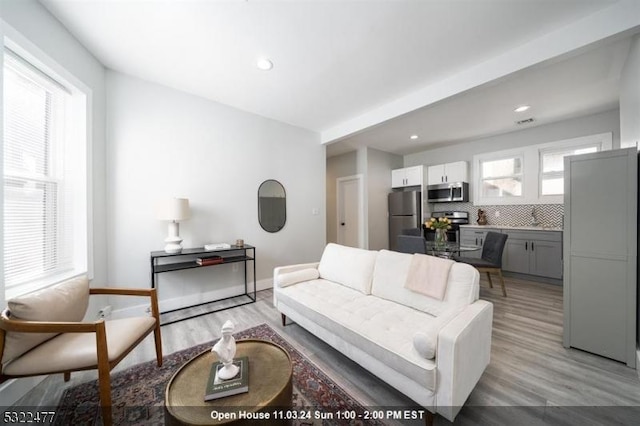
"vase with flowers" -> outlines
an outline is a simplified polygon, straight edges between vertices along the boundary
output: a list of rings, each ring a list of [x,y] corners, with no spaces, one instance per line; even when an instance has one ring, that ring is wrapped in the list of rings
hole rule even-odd
[[[436,218],[431,218],[425,222],[425,227],[428,229],[435,230],[436,232],[434,241],[436,245],[442,246],[446,243],[447,239],[447,230],[451,230],[451,222],[448,218],[444,217]]]

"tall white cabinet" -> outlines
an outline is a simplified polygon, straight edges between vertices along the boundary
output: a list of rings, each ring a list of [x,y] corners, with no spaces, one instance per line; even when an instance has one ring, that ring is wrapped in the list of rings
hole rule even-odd
[[[564,328],[563,343],[565,347],[573,347],[624,362],[630,367],[636,367],[637,275],[637,208],[638,156],[636,148],[565,157],[565,196],[564,263]]]

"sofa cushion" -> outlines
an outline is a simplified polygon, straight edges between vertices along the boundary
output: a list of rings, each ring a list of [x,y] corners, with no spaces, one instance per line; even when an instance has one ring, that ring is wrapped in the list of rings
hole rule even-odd
[[[413,378],[416,382],[429,389],[434,390],[436,382],[435,362],[420,355],[413,347],[413,336],[416,331],[422,330],[428,334],[427,325],[436,319],[428,314],[393,302],[369,295],[365,295],[360,292],[327,280],[319,279],[277,289],[279,302],[289,306],[322,327],[338,335],[341,339],[350,343],[404,375]]]
[[[11,319],[30,321],[66,321],[73,322],[82,321],[87,310],[89,297],[89,284],[87,276],[81,276],[42,290],[14,298],[8,301],[8,305]],[[54,337],[57,333],[31,333],[7,332],[5,339],[5,347],[2,359],[2,363],[12,360],[45,341]]]
[[[318,269],[321,278],[346,286],[359,291],[365,294],[371,294],[371,285],[374,267],[376,260],[377,252],[330,243],[325,248]]]
[[[376,259],[371,291],[372,295],[420,310],[434,316],[439,316],[463,306],[473,303],[479,296],[479,274],[476,269],[468,265],[456,262],[450,269],[448,282],[444,297],[441,301],[412,291],[404,287],[409,271],[413,255],[385,250],[381,250]]]
[[[276,286],[280,287],[284,287],[301,282],[315,279],[319,278],[319,271],[315,268],[308,268],[299,270],[286,273],[278,274],[276,276]]]

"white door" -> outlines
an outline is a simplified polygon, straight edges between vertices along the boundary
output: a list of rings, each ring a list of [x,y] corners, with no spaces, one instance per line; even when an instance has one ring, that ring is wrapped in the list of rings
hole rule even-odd
[[[363,248],[363,238],[364,234],[363,225],[362,176],[354,176],[350,177],[337,179],[337,239],[338,243],[347,246]]]

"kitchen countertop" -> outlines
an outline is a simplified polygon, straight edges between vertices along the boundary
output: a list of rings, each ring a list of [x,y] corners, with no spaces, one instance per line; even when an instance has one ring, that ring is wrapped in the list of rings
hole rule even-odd
[[[563,230],[562,228],[556,227],[532,226],[518,226],[496,225],[485,225],[470,224],[466,225],[460,225],[460,227],[478,228],[497,229],[519,230],[536,231],[558,231],[562,232]]]

